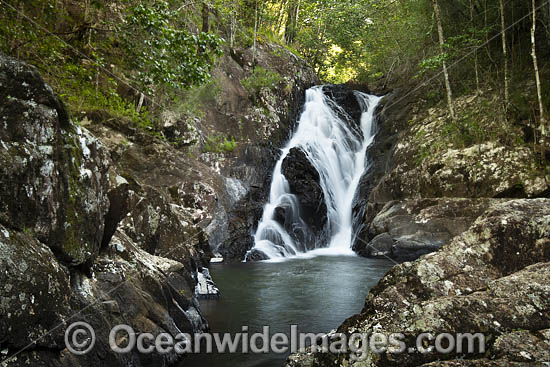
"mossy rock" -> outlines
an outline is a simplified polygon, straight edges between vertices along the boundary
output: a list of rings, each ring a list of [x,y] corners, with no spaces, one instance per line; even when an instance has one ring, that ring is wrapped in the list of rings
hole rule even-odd
[[[80,265],[89,261],[97,254],[103,233],[103,219],[108,207],[107,191],[108,185],[107,171],[109,164],[108,154],[99,142],[83,129],[71,123],[65,109],[51,89],[31,67],[0,54],[0,83],[3,91],[0,95],[0,114],[2,118],[0,125],[0,219],[6,226],[20,230],[30,228],[41,242],[47,244],[62,261],[71,265]]]

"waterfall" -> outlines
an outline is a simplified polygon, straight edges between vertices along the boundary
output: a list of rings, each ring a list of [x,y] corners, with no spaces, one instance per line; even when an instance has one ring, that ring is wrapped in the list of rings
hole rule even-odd
[[[342,117],[348,114],[324,93],[321,85],[306,90],[306,102],[296,130],[288,144],[282,149],[282,153],[274,168],[268,201],[263,210],[263,214],[254,236],[255,245],[251,251],[258,251],[270,259],[282,258],[306,254],[317,253],[347,254],[352,252],[351,247],[354,240],[353,206],[355,195],[366,166],[366,150],[373,140],[374,111],[381,98],[354,91],[362,110],[360,125],[360,131]],[[307,231],[307,226],[300,216],[300,208],[297,197],[290,192],[289,184],[282,172],[282,165],[290,150],[295,147],[300,148],[319,175],[321,188],[324,195],[327,212],[326,237],[321,241],[317,240],[312,243],[300,243],[292,233]],[[292,223],[291,234],[276,218],[277,208],[283,208],[286,216]]]

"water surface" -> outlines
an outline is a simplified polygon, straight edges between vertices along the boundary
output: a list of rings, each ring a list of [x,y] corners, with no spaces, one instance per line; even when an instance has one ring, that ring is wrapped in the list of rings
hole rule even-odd
[[[224,333],[228,332],[233,333],[240,332],[243,325],[249,326],[249,333],[261,332],[263,325],[270,326],[271,334],[282,332],[289,334],[291,324],[296,324],[301,332],[324,333],[336,328],[347,318],[357,313],[362,309],[367,293],[390,268],[393,264],[386,260],[369,259],[353,256],[318,256],[320,257],[291,259],[281,262],[262,262],[212,266],[210,270],[214,280],[222,293],[222,299],[201,301],[201,308],[210,325],[212,332]],[[185,359],[180,366],[229,367],[249,367],[253,366],[270,367],[281,367],[288,355],[264,354],[240,354],[218,354],[193,356]]]

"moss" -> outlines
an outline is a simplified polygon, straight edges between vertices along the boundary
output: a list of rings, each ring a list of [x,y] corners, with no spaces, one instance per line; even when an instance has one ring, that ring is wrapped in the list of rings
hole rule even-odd
[[[65,202],[64,223],[64,231],[60,240],[62,251],[67,255],[79,262],[86,261],[86,252],[93,250],[85,248],[87,244],[83,243],[82,236],[82,230],[90,226],[89,220],[81,211],[81,200],[86,197],[86,188],[83,187],[80,181],[81,170],[84,163],[82,147],[80,146],[79,137],[73,128],[63,136],[65,142],[63,151],[65,156],[63,160],[67,174],[65,178],[66,188],[64,202]]]

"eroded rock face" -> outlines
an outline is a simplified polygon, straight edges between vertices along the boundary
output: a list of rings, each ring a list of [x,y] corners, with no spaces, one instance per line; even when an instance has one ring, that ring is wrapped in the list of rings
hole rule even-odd
[[[323,88],[323,92],[331,99],[337,103],[343,110],[339,116],[345,120],[350,120],[356,124],[360,122],[362,111],[361,106],[354,93],[352,89],[346,85],[328,85]]]
[[[222,189],[218,191],[220,207],[225,211],[225,215],[217,210],[217,225],[210,228],[219,228],[225,235],[217,238],[210,246],[229,262],[240,262],[253,245],[253,235],[262,214],[262,209],[268,199],[272,172],[276,162],[280,155],[280,148],[290,136],[305,100],[305,89],[320,83],[315,73],[304,61],[284,48],[274,44],[260,43],[257,47],[255,59],[251,49],[241,49],[231,50],[223,62],[223,70],[216,70],[214,74],[225,91],[215,109],[207,113],[208,119],[207,125],[214,125],[217,131],[225,131],[229,134],[237,136],[238,151],[233,159],[218,160],[217,164],[205,154],[201,154],[201,159],[209,158],[207,164],[220,166],[219,171],[222,175],[238,180],[247,193],[236,202],[229,200],[230,191]],[[281,79],[275,87],[264,87],[251,96],[238,81],[250,76],[254,61],[258,66],[278,73]]]
[[[543,171],[538,168],[535,155],[529,147],[523,144],[506,145],[498,141],[488,141],[483,143],[464,145],[447,137],[445,132],[450,126],[444,109],[432,108],[424,111],[417,106],[406,108],[409,127],[401,122],[402,111],[390,102],[390,106],[385,111],[386,117],[402,131],[391,156],[391,162],[386,169],[386,174],[380,181],[370,196],[369,201],[378,203],[409,198],[456,197],[529,198],[546,197],[550,191],[548,180]],[[469,106],[484,102],[477,100],[485,97],[473,96],[463,96],[456,99],[457,109],[464,110]],[[484,129],[499,128],[493,121],[480,122],[489,126]],[[487,116],[487,120],[491,120],[491,116]]]
[[[109,203],[107,196],[109,159],[105,149],[84,129],[70,124],[65,110],[50,88],[33,69],[10,58],[0,55],[0,114],[1,118],[0,143],[0,222],[11,228],[33,231],[40,241],[47,244],[64,262],[73,265],[80,265],[92,260],[98,253],[103,232],[103,217],[107,211]]]
[[[543,176],[533,176],[536,164],[529,148],[525,147],[508,148],[493,142],[478,145],[463,149],[450,149],[445,153],[432,156],[425,160],[422,164],[406,163],[415,154],[416,148],[411,151],[409,143],[399,144],[393,158],[398,162],[394,170],[383,179],[373,192],[373,199],[377,201],[418,197],[504,197],[508,198],[521,197],[535,197],[547,194],[548,187]]]
[[[367,231],[367,241],[357,241],[353,249],[364,257],[390,257],[399,261],[413,260],[424,254],[435,251],[455,237],[465,231],[487,208],[490,204],[499,201],[494,199],[442,199],[412,199],[400,201],[392,201],[385,204],[381,210],[371,204],[367,212],[367,221],[369,225]]]
[[[528,362],[545,361],[547,357],[545,353],[537,353],[524,347],[526,339],[544,347],[549,342],[547,330],[550,326],[550,316],[547,311],[550,305],[550,199],[532,199],[495,203],[466,231],[435,253],[427,255],[412,263],[407,262],[393,268],[368,295],[365,306],[360,314],[348,319],[338,330],[343,333],[364,332],[405,333],[407,339],[413,342],[418,334],[425,332],[437,333],[480,332],[485,334],[487,353],[464,356],[471,361],[434,362],[461,358],[458,354],[439,355],[434,353],[374,354],[369,352],[366,361],[353,362],[348,355],[322,355],[290,357],[298,362],[289,362],[289,366],[327,365],[364,367],[371,366],[486,366],[523,365]],[[304,364],[298,361],[305,358]]]

